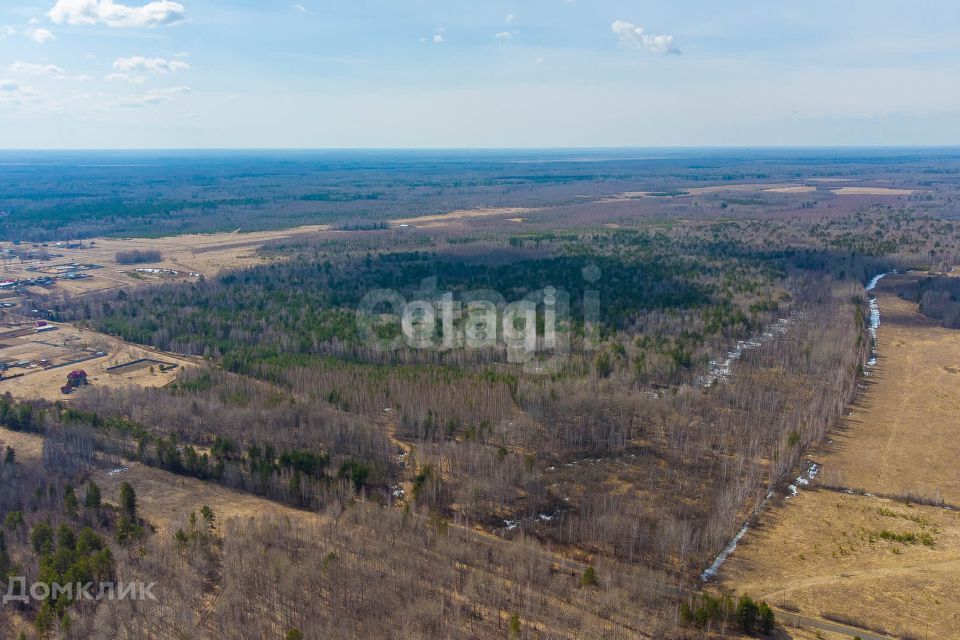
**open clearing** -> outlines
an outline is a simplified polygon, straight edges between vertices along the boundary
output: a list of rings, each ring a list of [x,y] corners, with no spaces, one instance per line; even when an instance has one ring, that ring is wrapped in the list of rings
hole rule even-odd
[[[859,399],[837,434],[810,456],[823,466],[819,482],[837,488],[805,491],[764,514],[720,572],[725,586],[769,600],[770,604],[829,619],[839,614],[858,626],[914,637],[954,639],[960,624],[960,512],[942,507],[912,505],[901,496],[941,497],[949,505],[960,504],[960,483],[955,464],[960,455],[960,385],[960,349],[960,331],[945,329],[917,313],[917,305],[897,298],[895,288],[917,275],[885,277],[875,291],[882,315],[878,336],[879,364],[865,381]]]
[[[67,383],[67,376],[74,368],[86,371],[90,385],[160,387],[169,384],[183,367],[198,366],[195,360],[131,344],[104,334],[67,325],[50,323],[55,330],[36,334],[31,327],[28,335],[0,340],[0,362],[15,360],[34,364],[9,368],[0,382],[0,393],[9,393],[18,398],[40,398],[52,401],[70,398],[60,390]],[[108,368],[125,365],[146,359],[158,361],[156,365],[126,367],[109,373]],[[163,371],[158,363],[178,365]],[[46,368],[40,360],[49,360],[52,367]],[[81,388],[73,393],[84,393]]]
[[[767,191],[775,189],[791,189],[797,186],[795,183],[746,183],[744,184],[734,184],[692,188],[687,190],[690,195],[703,195],[725,193],[749,193]]]
[[[748,184],[731,184],[689,188],[679,190],[662,192],[648,191],[641,191],[625,192],[606,197],[600,200],[599,203],[607,203],[627,201],[642,198],[666,198],[727,193],[743,193],[772,192],[795,193],[799,189],[803,191],[816,191],[816,187],[809,187],[788,183],[750,183]]]
[[[955,630],[960,627],[960,513],[933,507],[912,506],[882,498],[849,495],[821,489],[804,492],[765,514],[757,527],[751,530],[724,567],[725,585],[779,607],[798,608],[802,613],[827,619],[840,614],[856,625],[893,634],[911,634],[916,637],[955,638]],[[900,542],[882,537],[884,531],[897,535],[929,535],[932,546],[917,542]]]
[[[140,513],[161,535],[186,521],[191,511],[196,511],[204,505],[210,506],[221,521],[233,518],[280,516],[308,520],[318,520],[321,516],[315,513],[295,509],[252,495],[243,493],[212,483],[177,475],[137,463],[130,462],[117,470],[106,467],[95,470],[90,477],[103,489],[104,500],[118,505],[120,485],[128,481],[136,491]],[[42,438],[36,435],[13,432],[0,427],[0,446],[14,446],[18,462],[40,464],[42,449]]]
[[[763,192],[776,193],[805,193],[816,192],[817,190],[816,186],[802,185],[793,185],[795,186],[778,187],[766,189]]]
[[[837,195],[878,195],[897,196],[912,195],[917,190],[905,189],[899,189],[879,187],[841,187],[830,190]]]
[[[49,260],[33,259],[22,261],[7,259],[0,263],[0,280],[30,280],[40,275],[55,275],[67,273],[71,265],[89,265],[94,267],[77,272],[86,277],[75,279],[60,278],[44,290],[48,292],[75,295],[158,282],[193,281],[201,276],[210,277],[225,270],[262,264],[263,260],[256,250],[269,242],[315,236],[328,230],[327,225],[314,225],[279,231],[244,233],[197,234],[159,238],[98,238],[81,242],[77,248],[68,248],[68,243],[59,243],[46,247],[34,247],[32,251],[43,251],[49,254]],[[117,252],[132,251],[160,251],[161,261],[138,264],[119,264],[116,259]],[[25,250],[26,245],[18,246],[5,242],[0,244],[0,250]]]
[[[901,275],[884,278],[875,292],[881,309],[881,326],[878,332],[879,363],[866,382],[861,396],[830,445],[815,455],[824,467],[822,480],[827,483],[884,495],[910,495],[931,498],[940,497],[948,503],[960,505],[960,476],[957,472],[957,462],[960,458],[960,366],[960,331],[942,328],[938,323],[919,314],[916,304],[902,300],[893,292],[896,287],[918,276]]]
[[[457,223],[467,219],[507,216],[515,218],[537,211],[535,209],[520,207],[507,207],[505,208],[485,208],[455,211],[446,214],[426,215],[417,217],[394,219],[390,221],[391,226],[417,226],[429,228],[444,226]]]

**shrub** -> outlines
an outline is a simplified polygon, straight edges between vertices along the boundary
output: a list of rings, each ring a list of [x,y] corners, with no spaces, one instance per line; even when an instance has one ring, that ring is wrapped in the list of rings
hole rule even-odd
[[[581,585],[587,587],[594,587],[599,585],[599,581],[594,567],[589,566],[584,572],[581,578]]]

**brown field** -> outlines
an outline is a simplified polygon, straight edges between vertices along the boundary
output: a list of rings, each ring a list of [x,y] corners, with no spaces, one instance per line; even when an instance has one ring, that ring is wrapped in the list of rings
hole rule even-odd
[[[879,187],[841,187],[830,190],[837,195],[884,195],[893,196],[912,195],[917,190],[905,189],[899,189]]]
[[[221,520],[236,518],[279,516],[308,520],[320,519],[320,514],[295,509],[252,495],[232,490],[216,484],[181,476],[133,462],[125,462],[122,472],[107,468],[96,470],[90,478],[103,488],[103,500],[118,504],[121,483],[128,482],[136,488],[139,511],[147,522],[161,534],[186,520],[190,513],[205,505],[210,506]],[[18,462],[39,462],[42,451],[42,438],[36,435],[13,432],[0,427],[0,447],[11,446],[16,450]]]
[[[430,228],[455,224],[466,219],[510,216],[515,222],[517,217],[534,212],[536,209],[520,207],[506,207],[502,208],[485,208],[455,211],[445,214],[427,215],[416,217],[389,220],[392,226],[416,226]]]
[[[16,378],[6,377],[0,381],[0,393],[9,393],[18,398],[40,398],[52,401],[68,399],[61,391],[68,373],[76,368],[86,371],[91,385],[160,387],[170,383],[182,368],[197,366],[196,360],[160,352],[133,344],[90,330],[78,329],[66,324],[55,324],[58,330],[40,334],[31,333],[17,338],[0,340],[0,361],[49,359],[53,365],[62,362],[66,365],[47,369],[39,365],[32,368],[13,367],[4,376],[24,374]],[[178,365],[178,367],[162,373],[157,365],[151,372],[149,365],[115,373],[107,372],[108,368],[145,358]],[[73,364],[68,363],[82,358],[90,358]],[[83,393],[82,389],[73,393]],[[101,352],[107,355],[96,356]]]
[[[18,462],[39,460],[42,453],[42,438],[36,435],[10,431],[0,426],[0,449],[5,451],[7,446],[12,447],[15,451]]]
[[[775,607],[798,608],[802,613],[828,619],[839,614],[858,626],[894,634],[912,634],[916,637],[955,638],[960,619],[960,513],[932,507],[911,506],[883,498],[849,495],[821,489],[806,491],[764,515],[758,527],[750,532],[724,567],[725,584],[769,602]],[[929,534],[932,545],[881,539],[882,530],[900,534]]]
[[[817,188],[813,186],[803,185],[793,185],[795,186],[778,187],[766,189],[763,191],[773,193],[805,193],[816,192]]]
[[[960,477],[957,473],[957,462],[960,458],[960,357],[960,331],[942,328],[934,321],[919,315],[916,304],[899,299],[893,291],[896,286],[918,276],[902,275],[885,277],[876,290],[881,310],[881,326],[878,333],[879,364],[866,382],[861,398],[830,445],[816,455],[824,465],[823,481],[876,494],[917,496],[929,499],[939,497],[948,503],[960,505]]]
[[[84,272],[89,278],[74,280],[58,280],[47,292],[75,295],[158,282],[196,280],[191,274],[201,274],[208,277],[229,269],[261,264],[264,259],[256,250],[268,242],[314,236],[327,230],[326,225],[313,225],[282,231],[243,233],[196,234],[161,238],[98,238],[83,242],[83,248],[70,249],[65,247],[51,246],[45,249],[52,255],[50,260],[34,260],[26,262],[4,261],[0,266],[0,280],[13,279],[28,279],[57,272],[57,268],[73,263],[92,264],[103,267]],[[131,250],[156,250],[161,252],[162,260],[158,262],[130,265],[119,265],[116,259],[116,253]],[[137,273],[136,269],[157,268],[178,271],[178,276]],[[14,247],[9,243],[0,243],[0,250]],[[30,267],[41,269],[41,272],[27,271]]]
[[[121,484],[126,481],[135,487],[142,516],[162,535],[183,524],[190,513],[205,505],[210,506],[222,521],[237,518],[283,516],[300,520],[316,520],[320,518],[319,514],[295,509],[250,494],[242,493],[214,483],[177,475],[138,463],[128,462],[122,468],[126,471],[100,470],[92,477],[103,489],[105,500],[117,503]]]
[[[901,275],[885,278],[876,291],[882,315],[878,338],[879,363],[865,382],[859,399],[837,434],[809,457],[824,465],[819,479],[823,486],[783,502],[762,516],[760,524],[749,532],[721,572],[725,586],[770,600],[771,604],[827,619],[845,618],[849,623],[894,635],[929,638],[956,638],[960,622],[960,512],[953,509],[913,504],[905,497],[941,498],[949,505],[960,504],[960,481],[955,470],[960,448],[955,434],[960,428],[960,399],[957,370],[960,365],[960,332],[943,328],[918,314],[916,305],[897,298],[894,287],[917,275]]]
[[[728,193],[780,192],[785,193],[793,193],[811,191],[816,191],[816,187],[809,187],[788,183],[751,183],[747,184],[729,184],[690,188],[679,191],[675,194],[664,195],[659,192],[641,191],[625,192],[601,198],[598,203],[608,203],[628,201],[643,198],[666,198]]]
[[[722,193],[749,193],[765,191],[769,191],[775,189],[791,189],[799,185],[789,183],[748,183],[744,184],[734,184],[692,188],[686,190],[689,195],[702,195]]]
[[[603,198],[598,202],[602,203],[619,202],[633,200],[639,198],[648,198],[665,197],[656,195],[652,192],[639,191],[635,192],[625,192]],[[589,199],[589,196],[582,196],[586,199]]]

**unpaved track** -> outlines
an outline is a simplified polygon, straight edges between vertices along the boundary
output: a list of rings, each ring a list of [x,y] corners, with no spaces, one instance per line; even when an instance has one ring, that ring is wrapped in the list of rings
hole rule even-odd
[[[839,634],[863,640],[896,640],[891,636],[883,635],[873,632],[830,621],[805,616],[773,607],[779,623],[787,627],[793,626]]]

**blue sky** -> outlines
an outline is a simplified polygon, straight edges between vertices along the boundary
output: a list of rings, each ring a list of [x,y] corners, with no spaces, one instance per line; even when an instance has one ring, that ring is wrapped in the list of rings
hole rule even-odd
[[[0,7],[0,148],[302,147],[534,147],[607,146],[960,145],[960,2],[931,0],[923,3],[876,0],[773,2],[766,0],[305,0],[301,2],[236,0],[5,0]]]

